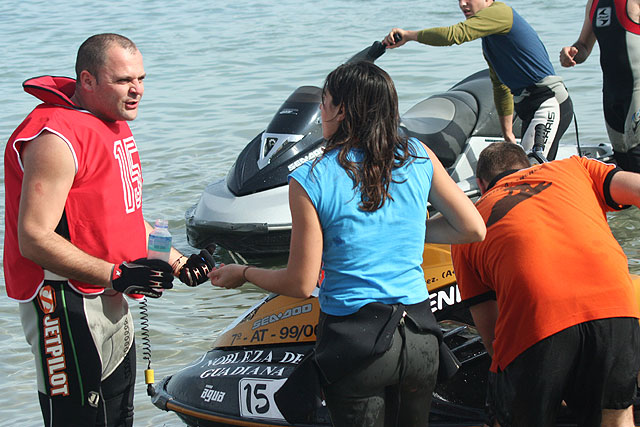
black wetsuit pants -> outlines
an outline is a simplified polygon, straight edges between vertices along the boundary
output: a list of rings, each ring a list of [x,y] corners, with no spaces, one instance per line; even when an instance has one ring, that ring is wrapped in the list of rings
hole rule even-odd
[[[413,323],[402,321],[396,329],[390,349],[364,367],[353,372],[338,381],[323,387],[325,398],[331,417],[333,425],[337,427],[365,427],[400,426],[405,427],[418,426],[423,427],[428,425],[432,393],[435,387],[438,369],[439,351],[438,338],[427,332],[418,332]]]

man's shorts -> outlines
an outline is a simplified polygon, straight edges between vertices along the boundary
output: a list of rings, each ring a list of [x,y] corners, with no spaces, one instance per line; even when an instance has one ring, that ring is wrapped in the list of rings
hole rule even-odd
[[[582,323],[559,332],[535,344],[521,354],[503,370],[490,377],[487,400],[491,405],[497,419],[502,427],[517,426],[556,426],[555,421],[563,399],[577,417],[578,425],[599,427],[602,409],[625,409],[631,405],[636,395],[638,373],[640,369],[640,327],[637,318],[608,318]]]
[[[122,294],[111,291],[98,295],[82,295],[73,290],[66,280],[45,280],[35,299],[25,303],[20,303],[20,315],[26,338],[34,355],[41,408],[47,426],[94,426],[131,425],[133,417],[133,397],[135,378],[135,360],[134,327],[127,303]]]

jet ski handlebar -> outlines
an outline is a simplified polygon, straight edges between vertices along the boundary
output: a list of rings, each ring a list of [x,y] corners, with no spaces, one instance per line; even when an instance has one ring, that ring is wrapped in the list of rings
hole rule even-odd
[[[371,46],[359,52],[353,56],[346,62],[349,63],[363,61],[375,62],[378,58],[384,54],[386,50],[386,46],[383,42],[379,41],[375,41]],[[394,34],[394,38],[396,42],[400,41],[403,37],[398,34]]]
[[[352,56],[346,63],[353,63],[363,61],[373,62],[385,53],[386,47],[379,41],[375,41],[372,45],[366,48]]]

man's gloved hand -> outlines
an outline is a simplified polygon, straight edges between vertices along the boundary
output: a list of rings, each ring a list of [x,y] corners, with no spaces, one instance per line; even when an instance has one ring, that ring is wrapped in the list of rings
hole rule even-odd
[[[203,283],[208,280],[207,274],[211,271],[215,264],[212,254],[215,249],[214,245],[202,250],[197,254],[191,254],[184,265],[180,269],[178,273],[178,278],[187,285],[193,287]]]
[[[171,265],[164,261],[155,259],[140,258],[132,262],[124,262],[119,265],[115,265],[112,274],[112,285],[113,289],[126,294],[139,294],[154,298],[158,298],[163,295],[161,290],[173,288],[173,272]]]

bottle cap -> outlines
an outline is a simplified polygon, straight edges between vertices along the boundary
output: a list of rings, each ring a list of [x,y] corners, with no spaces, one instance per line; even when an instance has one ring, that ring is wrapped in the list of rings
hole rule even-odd
[[[168,228],[168,220],[164,219],[157,219],[155,222],[155,226],[161,228]]]

